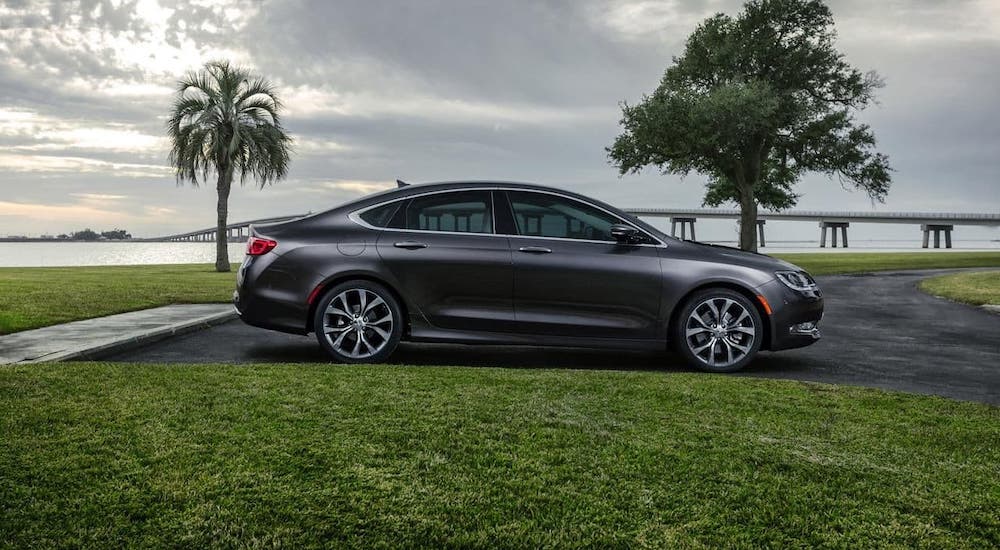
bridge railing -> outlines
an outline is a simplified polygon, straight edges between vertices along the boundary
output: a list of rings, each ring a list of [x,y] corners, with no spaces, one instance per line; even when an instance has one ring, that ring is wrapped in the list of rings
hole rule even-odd
[[[776,218],[812,218],[818,221],[825,219],[896,219],[906,222],[916,223],[922,220],[954,220],[958,222],[995,222],[1000,225],[1000,214],[988,213],[954,213],[932,212],[865,212],[798,210],[782,211],[760,210],[757,217]],[[626,208],[625,211],[631,214],[664,217],[687,216],[720,217],[740,217],[740,211],[736,209],[716,209],[712,208],[690,209]]]
[[[827,229],[833,229],[833,247],[837,246],[837,230],[842,236],[843,245],[847,247],[847,228],[851,222],[907,224],[920,225],[923,233],[923,246],[927,248],[930,234],[934,234],[935,247],[939,246],[939,233],[944,232],[946,247],[951,248],[951,233],[954,225],[1000,226],[1000,213],[893,212],[864,212],[801,210],[779,211],[759,210],[757,223],[760,243],[764,242],[764,222],[768,220],[805,221],[817,221],[821,227],[820,246],[826,246]],[[673,219],[671,233],[676,232],[676,225],[680,222],[682,238],[686,236],[688,227],[693,238],[695,221],[699,218],[740,218],[740,211],[736,209],[703,208],[687,209],[627,208],[626,213],[642,217],[663,217]],[[282,222],[301,218],[310,214],[274,217],[227,224],[228,238],[235,240],[243,239],[250,225]],[[215,241],[216,227],[204,229],[146,240],[151,241]]]
[[[211,227],[193,231],[143,240],[148,241],[158,241],[162,242],[177,241],[214,241],[217,231],[217,227]],[[251,225],[257,225],[271,223],[276,223],[300,219],[311,214],[307,214],[275,217],[238,222],[227,224],[226,228],[228,232],[237,231],[237,238],[243,237],[242,232]]]

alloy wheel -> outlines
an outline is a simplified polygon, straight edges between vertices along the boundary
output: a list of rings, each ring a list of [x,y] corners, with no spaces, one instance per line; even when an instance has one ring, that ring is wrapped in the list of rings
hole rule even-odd
[[[726,368],[739,362],[751,352],[756,334],[754,317],[741,303],[726,297],[711,297],[700,302],[691,312],[684,327],[686,343],[693,356],[712,368]]]
[[[392,311],[384,299],[372,290],[364,288],[350,288],[339,293],[328,304],[323,316],[322,330],[327,341],[336,352],[353,359],[363,359],[374,356],[386,347],[390,341],[394,323]]]

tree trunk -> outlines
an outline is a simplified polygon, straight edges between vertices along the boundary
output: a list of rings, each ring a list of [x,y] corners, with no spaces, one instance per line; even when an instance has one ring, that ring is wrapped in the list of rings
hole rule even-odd
[[[739,189],[740,205],[741,210],[740,219],[740,230],[739,245],[741,250],[757,252],[757,235],[756,226],[758,206],[755,200],[752,187],[742,185]]]
[[[228,255],[228,236],[227,232],[228,202],[231,186],[233,172],[227,167],[220,170],[217,185],[217,230],[216,243],[217,247],[216,272],[227,272],[231,271],[230,261]]]

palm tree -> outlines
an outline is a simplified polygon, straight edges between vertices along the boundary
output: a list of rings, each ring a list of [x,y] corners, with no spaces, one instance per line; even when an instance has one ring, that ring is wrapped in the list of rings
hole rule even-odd
[[[272,84],[244,68],[232,66],[227,61],[209,62],[200,70],[191,72],[179,81],[167,128],[172,147],[169,159],[175,169],[178,183],[189,182],[197,187],[200,179],[207,184],[211,175],[217,176],[217,248],[216,271],[230,272],[227,245],[228,200],[234,175],[238,172],[241,185],[250,177],[256,180],[261,188],[286,176],[290,160],[291,139],[281,126],[279,113],[282,105]]]

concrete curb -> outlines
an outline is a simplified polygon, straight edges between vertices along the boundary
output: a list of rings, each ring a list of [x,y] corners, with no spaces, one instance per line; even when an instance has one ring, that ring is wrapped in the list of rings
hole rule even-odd
[[[1000,315],[1000,305],[984,305],[979,307],[982,309],[990,313],[996,314]]]
[[[234,310],[200,317],[153,329],[123,333],[119,339],[98,341],[86,347],[74,349],[42,356],[14,363],[15,365],[46,362],[54,362],[74,360],[92,360],[145,345],[171,337],[204,329],[233,320],[238,316]]]

